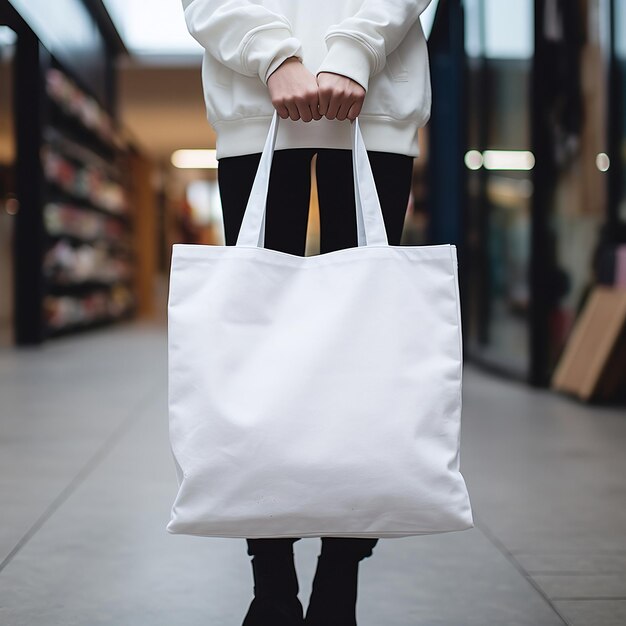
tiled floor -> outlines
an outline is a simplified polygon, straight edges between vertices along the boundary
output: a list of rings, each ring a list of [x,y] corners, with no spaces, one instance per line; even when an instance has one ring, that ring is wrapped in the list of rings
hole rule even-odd
[[[243,539],[214,539],[169,535],[165,529],[175,490],[175,475],[167,438],[166,383],[166,333],[163,324],[133,323],[49,342],[40,348],[0,351],[0,623],[9,626],[162,626],[239,626],[252,595],[252,572]],[[563,624],[598,626],[626,625],[626,415],[623,409],[589,408],[571,400],[492,377],[465,366],[461,467],[470,491],[477,528],[464,532],[380,541],[372,557],[362,562],[358,606],[359,626],[547,626]],[[307,538],[295,544],[302,599],[306,605],[320,540]]]

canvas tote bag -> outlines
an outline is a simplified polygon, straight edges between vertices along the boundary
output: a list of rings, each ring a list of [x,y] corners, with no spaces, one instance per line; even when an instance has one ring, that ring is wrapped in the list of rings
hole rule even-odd
[[[168,400],[170,441],[179,485],[167,529],[170,533],[222,537],[396,537],[470,529],[474,526],[468,493],[459,468],[462,368],[462,351],[456,251],[454,245],[390,246],[358,118],[350,123],[359,246],[311,256],[299,256],[264,248],[265,208],[279,117],[275,111],[235,246],[173,244],[168,301]]]

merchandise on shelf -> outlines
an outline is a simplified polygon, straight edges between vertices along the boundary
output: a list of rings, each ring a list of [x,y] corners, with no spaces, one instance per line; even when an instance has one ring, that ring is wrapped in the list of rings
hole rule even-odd
[[[93,204],[107,211],[117,214],[126,214],[128,210],[124,188],[118,183],[109,179],[99,166],[86,164],[81,168],[60,154],[51,144],[43,144],[41,148],[41,157],[45,178],[67,192],[77,197],[87,199]]]
[[[90,322],[105,318],[107,310],[107,295],[103,292],[94,292],[83,298],[77,298],[69,296],[51,296],[49,295],[44,298],[44,317],[49,328],[54,329],[59,329],[67,326]]]
[[[44,221],[48,234],[55,236],[67,235],[87,241],[100,238],[116,242],[118,247],[129,247],[126,238],[126,230],[120,220],[65,203],[48,202],[44,208]]]
[[[62,72],[55,68],[49,68],[46,73],[46,89],[49,96],[68,114],[79,120],[85,127],[94,132],[103,140],[108,143],[115,144],[116,140],[113,122],[109,116],[94,99],[86,94],[68,77]]]
[[[42,312],[39,320],[45,334],[50,336],[121,318],[133,311],[135,300],[132,282],[133,277],[132,226],[128,190],[130,184],[127,165],[128,145],[121,128],[117,127],[112,117],[95,98],[87,93],[60,68],[56,58],[45,74],[46,114],[38,144],[45,183],[41,199],[43,225],[46,235],[41,268],[45,287],[35,302]]]
[[[105,241],[97,241],[92,244],[85,244],[74,247],[64,239],[60,239],[45,252],[43,263],[44,276],[50,281],[58,285],[73,285],[78,283],[91,282],[110,284],[120,281],[128,281],[132,276],[132,268],[127,259],[113,256]]]
[[[54,332],[68,327],[93,324],[97,322],[111,320],[122,317],[131,310],[135,303],[133,294],[127,286],[121,285],[116,285],[109,291],[95,291],[81,297],[48,295],[44,299],[44,317],[47,327]]]

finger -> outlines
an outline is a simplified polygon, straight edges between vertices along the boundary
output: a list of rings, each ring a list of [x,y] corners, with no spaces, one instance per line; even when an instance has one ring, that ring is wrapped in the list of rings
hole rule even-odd
[[[341,104],[341,97],[335,93],[331,98],[326,113],[326,117],[329,119],[335,119],[339,108]]]
[[[311,113],[312,119],[317,120],[321,119],[321,115],[319,111],[319,99],[317,91],[309,100],[308,102]]]
[[[356,101],[354,102],[353,102],[349,109],[347,114],[347,118],[353,121],[357,118],[360,113],[362,106],[361,102],[357,101]]]
[[[341,121],[345,121],[348,111],[352,104],[352,100],[343,100],[340,105],[337,114],[337,119]]]
[[[300,116],[296,105],[294,101],[289,101],[285,103],[288,110],[291,120],[296,121],[298,120]]]
[[[318,108],[319,112],[323,117],[327,113],[330,101],[330,93],[325,89],[319,91],[318,104]]]
[[[275,103],[274,106],[278,114],[282,119],[286,119],[289,117],[289,113],[287,107],[282,103]]]
[[[317,120],[321,118],[321,116],[318,111],[317,107],[317,103],[313,104],[315,105],[309,105],[309,110],[311,115],[311,119],[313,120]]]
[[[308,103],[303,101],[297,102],[297,106],[300,118],[305,122],[310,122],[312,119],[312,112]]]

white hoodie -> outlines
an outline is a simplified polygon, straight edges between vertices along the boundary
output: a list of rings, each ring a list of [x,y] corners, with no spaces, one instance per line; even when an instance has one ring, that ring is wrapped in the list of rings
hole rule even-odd
[[[186,24],[190,33],[205,49],[202,66],[202,81],[208,120],[217,133],[217,158],[262,152],[274,109],[267,86],[268,76],[288,57],[297,56],[314,75],[326,71],[348,76],[363,86],[366,93],[359,120],[366,149],[418,156],[418,128],[426,124],[430,116],[431,90],[427,45],[419,17],[431,0],[182,0]],[[275,149],[302,147],[350,148],[350,121],[324,118],[308,122],[281,119]]]

